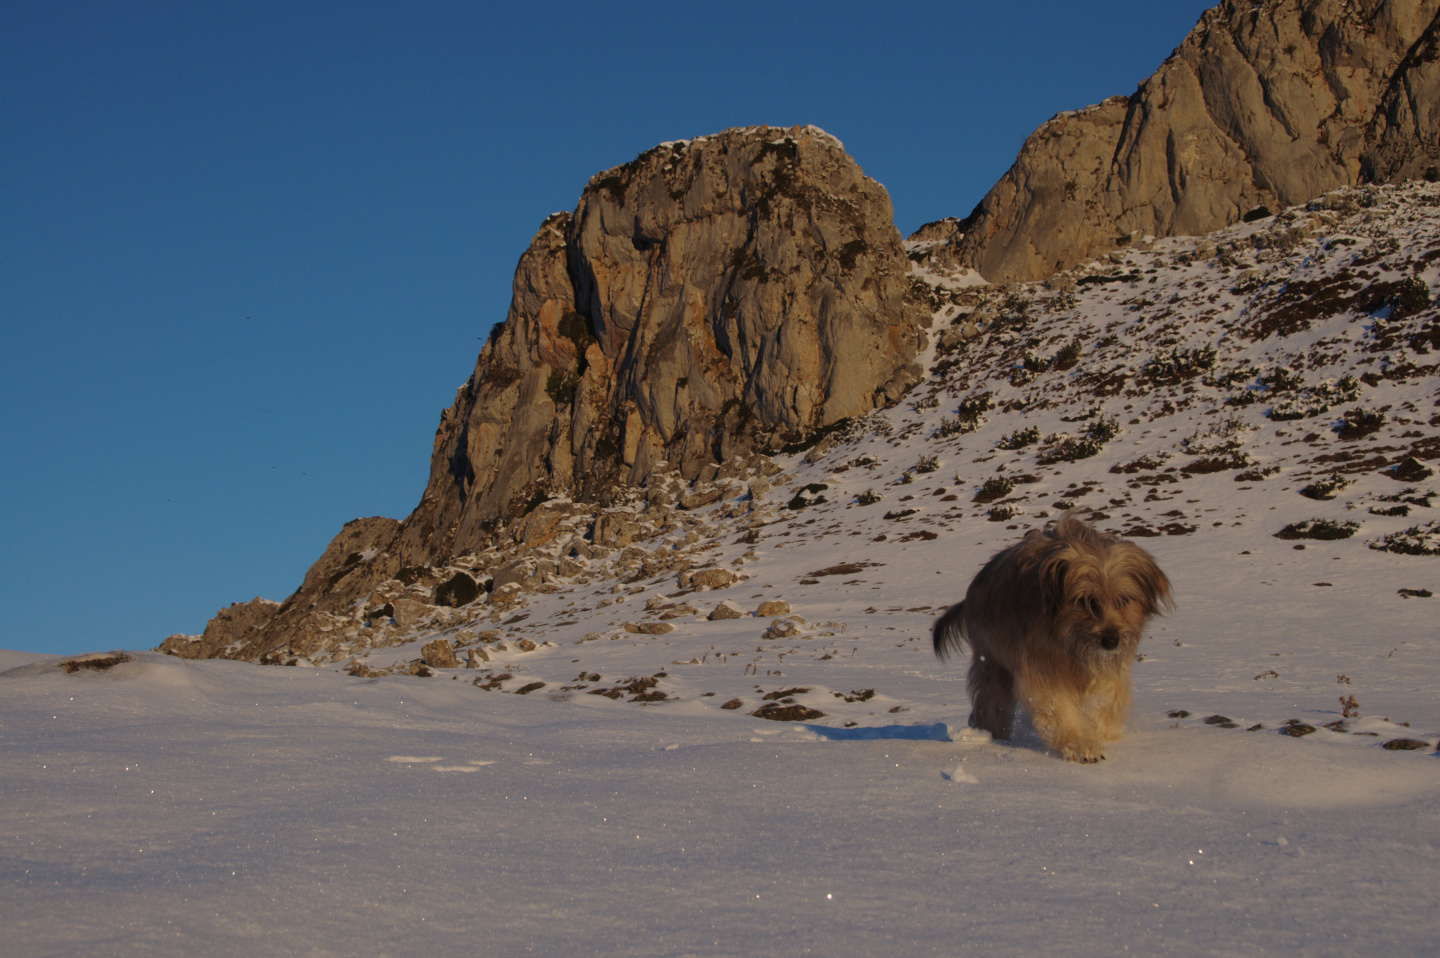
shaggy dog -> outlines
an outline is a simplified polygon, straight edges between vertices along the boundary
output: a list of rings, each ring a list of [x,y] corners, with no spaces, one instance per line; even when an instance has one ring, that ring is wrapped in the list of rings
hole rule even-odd
[[[936,654],[943,659],[966,642],[973,653],[967,681],[972,705],[969,726],[986,730],[998,739],[1009,739],[1017,694],[1047,746],[1069,760],[1089,763],[1104,759],[1103,743],[1121,738],[1131,699],[1130,668],[1148,618],[1172,606],[1169,581],[1150,554],[1135,544],[1101,533],[1067,513],[1042,531],[1031,531],[1021,542],[995,555],[971,582],[964,601],[950,608],[935,624],[932,637]]]

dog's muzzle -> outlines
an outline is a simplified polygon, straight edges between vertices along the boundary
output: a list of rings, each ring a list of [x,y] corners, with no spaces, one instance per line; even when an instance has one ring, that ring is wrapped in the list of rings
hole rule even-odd
[[[1100,639],[1100,644],[1102,648],[1108,651],[1112,651],[1119,647],[1120,641],[1120,636],[1118,632],[1108,631],[1101,634]]]

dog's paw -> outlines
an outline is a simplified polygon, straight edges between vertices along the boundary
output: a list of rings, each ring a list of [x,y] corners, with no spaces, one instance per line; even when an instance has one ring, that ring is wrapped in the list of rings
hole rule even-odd
[[[1106,758],[1105,753],[1097,746],[1071,746],[1061,750],[1062,756],[1069,761],[1085,764],[1098,763]]]

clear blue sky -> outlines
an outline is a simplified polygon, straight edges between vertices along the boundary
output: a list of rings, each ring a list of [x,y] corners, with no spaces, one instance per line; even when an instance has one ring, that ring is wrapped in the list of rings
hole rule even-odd
[[[1025,136],[1053,113],[1132,91],[1180,42],[1208,3],[1165,0],[903,3],[622,3],[294,2],[46,2],[0,4],[0,322],[7,353],[0,388],[0,647],[55,652],[152,647],[172,632],[198,632],[219,607],[258,595],[283,600],[345,521],[362,515],[406,516],[422,494],[437,419],[471,371],[481,339],[505,315],[514,263],[547,213],[573,208],[588,177],[662,142],[749,124],[815,124],[838,136],[867,173],[890,189],[902,233],[941,216],[966,214],[1009,165]]]

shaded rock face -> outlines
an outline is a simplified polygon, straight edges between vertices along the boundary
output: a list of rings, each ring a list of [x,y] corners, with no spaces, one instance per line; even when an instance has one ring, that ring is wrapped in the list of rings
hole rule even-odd
[[[509,315],[482,350],[474,375],[460,391],[437,432],[429,487],[402,535],[406,554],[462,551],[480,546],[494,520],[518,516],[546,494],[601,500],[617,486],[640,484],[661,461],[692,479],[706,465],[792,439],[898,399],[921,375],[913,360],[923,345],[926,314],[908,299],[908,266],[886,192],[857,167],[834,138],[816,129],[758,127],[658,147],[591,180],[573,214],[555,214],[545,221],[517,268]]]
[[[1277,209],[1308,201],[1329,189],[1371,181],[1398,181],[1426,174],[1440,159],[1440,0],[1229,0],[1206,12],[1184,42],[1133,95],[1055,117],[1029,137],[1015,163],[964,223],[964,233],[949,242],[947,261],[977,269],[992,282],[1040,279],[1130,242],[1132,235],[1196,235],[1231,225],[1256,206]]]

